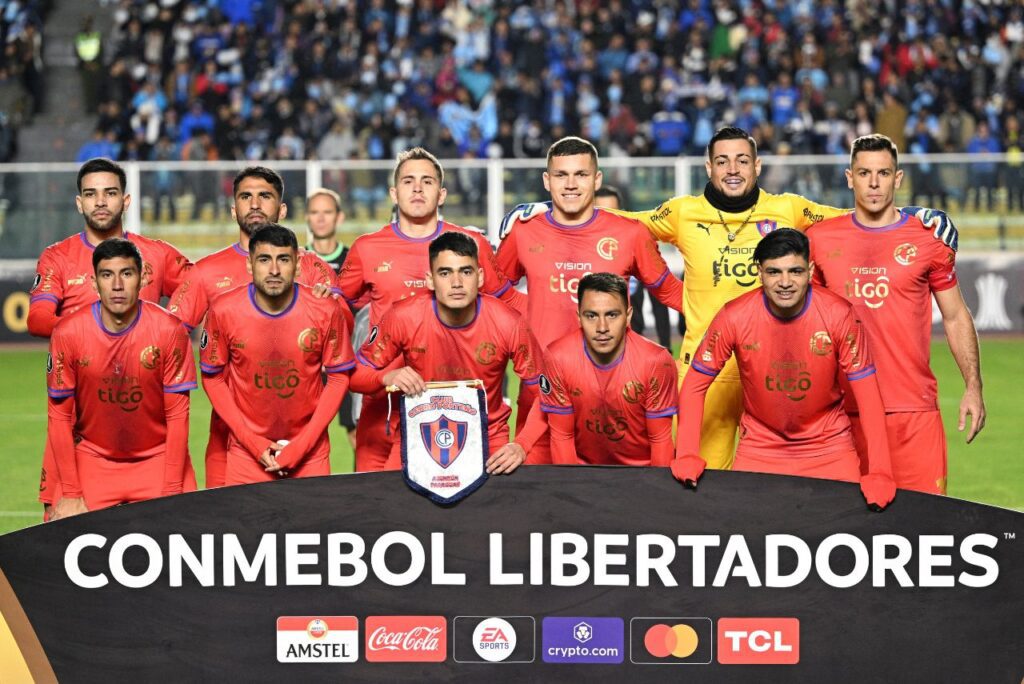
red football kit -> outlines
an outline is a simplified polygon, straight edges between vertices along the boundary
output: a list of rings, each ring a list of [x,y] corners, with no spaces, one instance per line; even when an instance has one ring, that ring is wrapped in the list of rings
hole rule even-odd
[[[225,293],[211,302],[200,347],[204,386],[216,410],[230,428],[225,479],[228,485],[274,480],[278,476],[266,472],[257,459],[269,444],[280,440],[290,443],[277,454],[277,461],[295,477],[330,474],[328,424],[337,411],[348,385],[348,373],[354,366],[349,330],[342,313],[343,303],[333,298],[316,298],[308,287],[295,283],[292,303],[279,314],[268,314],[257,306],[253,283]],[[321,371],[327,372],[327,385],[322,380]]]
[[[176,315],[191,329],[200,324],[207,312],[211,301],[227,291],[251,282],[253,277],[247,271],[248,252],[237,242],[199,260],[172,296],[168,306],[169,310]],[[227,455],[228,426],[213,410],[210,421],[210,433],[205,456],[205,475],[207,488],[223,486]],[[295,277],[296,282],[311,287],[321,283],[333,288],[336,284],[333,269],[315,254],[306,250],[300,250]]]
[[[528,299],[527,323],[543,349],[578,327],[576,291],[581,278],[589,273],[608,272],[624,277],[635,276],[666,306],[679,312],[682,301],[682,282],[672,275],[648,229],[639,222],[594,208],[592,219],[572,227],[558,223],[550,211],[529,221],[517,223],[499,246],[497,257],[499,267],[515,282],[526,276]],[[533,464],[550,463],[551,459],[546,438],[541,438],[527,462]],[[537,395],[533,392],[520,390],[517,425],[521,425]]]
[[[627,329],[624,350],[618,360],[604,366],[592,360],[581,329],[569,333],[549,346],[544,356],[543,373],[539,382],[541,410],[548,414],[553,462],[560,464],[584,463],[640,466],[645,465],[668,466],[673,454],[672,433],[672,417],[676,415],[678,402],[676,365],[668,350]]]
[[[97,301],[98,296],[94,286],[95,279],[92,258],[95,247],[88,242],[85,230],[47,247],[39,258],[31,294],[27,324],[29,333],[39,337],[49,337],[57,323],[63,318]],[[142,285],[139,298],[158,303],[162,296],[169,296],[182,281],[192,265],[177,249],[168,243],[124,231],[123,236],[138,247],[143,259]],[[55,459],[47,442],[44,452],[39,500],[45,503],[55,503],[60,497],[60,491],[50,491],[50,486],[59,486],[60,480]]]
[[[428,250],[429,243],[443,232],[459,232],[469,236],[477,243],[479,264],[485,274],[481,292],[500,298],[518,311],[525,310],[524,297],[514,289],[511,282],[499,269],[493,251],[483,235],[479,232],[439,220],[433,233],[420,239],[404,235],[396,221],[375,232],[359,236],[353,243],[338,276],[338,285],[343,297],[354,307],[367,295],[370,302],[370,326],[378,326],[384,315],[395,302],[428,292],[426,282],[430,270]],[[360,418],[360,426],[356,433],[356,471],[383,469],[390,453],[393,440],[389,433],[397,429],[397,421],[388,426],[387,397],[382,391],[364,395]],[[402,364],[396,359],[394,368]]]
[[[815,281],[851,301],[871,340],[872,355],[883,379],[879,384],[884,406],[895,480],[898,487],[934,493],[945,493],[946,443],[938,408],[936,380],[930,368],[932,293],[956,287],[955,252],[933,236],[918,219],[903,214],[897,223],[881,227],[862,226],[852,213],[817,223],[809,232]],[[848,398],[847,409],[853,418],[855,437],[860,445],[864,437],[853,396]]]
[[[802,311],[787,320],[774,315],[761,288],[744,294],[727,304],[714,318],[693,359],[681,391],[678,455],[698,454],[705,392],[732,354],[736,355],[743,391],[744,412],[740,424],[740,437],[733,469],[856,481],[860,480],[860,467],[847,414],[843,409],[843,394],[837,378],[841,371],[859,397],[873,394],[872,420],[883,422],[874,368],[862,327],[848,301],[825,289],[809,287]],[[888,472],[888,448],[883,438],[873,439],[869,453],[873,471]]]
[[[402,359],[426,381],[481,379],[487,398],[489,448],[492,453],[508,443],[510,408],[503,402],[502,385],[508,361],[512,361],[516,373],[524,384],[536,384],[538,380],[536,362],[538,351],[535,340],[527,329],[524,319],[510,306],[491,296],[478,295],[474,319],[462,327],[451,327],[440,321],[434,297],[420,296],[394,304],[383,317],[379,326],[374,328],[357,355],[360,367],[354,380],[358,392],[382,387],[382,377],[397,359]],[[401,465],[400,442],[394,439],[386,469],[399,469]]]
[[[47,364],[47,383],[50,400],[48,438],[59,466],[62,497],[83,497],[89,510],[195,489],[195,479],[187,453],[189,391],[197,387],[190,340],[179,320],[157,305],[140,300],[136,318],[126,329],[115,333],[104,328],[99,301],[62,319],[53,332]]]

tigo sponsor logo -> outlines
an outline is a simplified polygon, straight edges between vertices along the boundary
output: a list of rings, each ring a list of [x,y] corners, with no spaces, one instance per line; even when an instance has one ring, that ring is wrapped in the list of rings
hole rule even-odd
[[[713,628],[712,619],[705,617],[641,617],[630,620],[631,662],[638,664],[680,665],[685,664],[710,664],[713,657]]]
[[[447,628],[446,619],[442,616],[368,616],[365,623],[366,641],[365,653],[367,662],[444,662],[447,654]]]
[[[612,617],[545,617],[542,624],[543,637],[542,656],[545,663],[595,663],[612,664],[624,662],[624,624],[622,618]]]
[[[277,619],[277,662],[286,663],[355,662],[358,658],[358,619],[353,616],[282,616]]]
[[[799,620],[795,618],[720,618],[718,622],[718,662],[722,664],[797,664],[799,660]]]
[[[460,663],[529,663],[535,660],[535,622],[532,616],[458,616],[453,619],[452,631],[453,659]]]

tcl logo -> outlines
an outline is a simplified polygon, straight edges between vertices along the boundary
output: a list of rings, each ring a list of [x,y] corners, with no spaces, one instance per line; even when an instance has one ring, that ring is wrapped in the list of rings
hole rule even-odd
[[[718,660],[720,664],[734,665],[765,664],[797,664],[799,660],[799,620],[795,618],[720,618],[717,625]]]
[[[367,662],[444,662],[447,654],[447,640],[446,621],[443,616],[368,616],[365,623],[366,643],[365,653]]]

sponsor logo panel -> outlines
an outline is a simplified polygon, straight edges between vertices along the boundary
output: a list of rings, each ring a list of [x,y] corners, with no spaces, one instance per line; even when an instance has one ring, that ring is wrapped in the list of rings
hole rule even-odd
[[[536,624],[533,616],[458,616],[453,619],[452,631],[453,659],[460,663],[530,663],[535,661],[535,638]]]
[[[447,655],[447,624],[444,616],[367,616],[365,624],[365,657],[368,662],[445,662]]]
[[[358,619],[352,616],[282,616],[277,619],[277,660],[281,663],[349,663],[358,661]]]
[[[624,657],[624,621],[617,617],[544,617],[542,624],[542,660],[548,663],[580,663],[613,664],[623,663]]]
[[[710,664],[713,659],[713,624],[710,617],[637,617],[630,620],[630,661],[637,664],[677,665]]]
[[[728,665],[793,665],[799,662],[799,649],[800,635],[799,620],[795,618],[719,618],[717,627],[718,663]]]

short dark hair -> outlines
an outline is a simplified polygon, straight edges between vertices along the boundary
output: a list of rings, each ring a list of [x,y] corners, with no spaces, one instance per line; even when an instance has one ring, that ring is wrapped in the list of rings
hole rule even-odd
[[[624,208],[624,199],[620,190],[616,187],[612,185],[604,185],[595,191],[595,197],[614,197],[617,201],[620,208]]]
[[[240,183],[245,179],[251,177],[257,177],[266,181],[271,184],[277,193],[279,198],[283,198],[284,194],[284,185],[282,177],[275,170],[262,166],[250,166],[241,170],[233,179],[233,195],[237,193]]]
[[[132,259],[140,273],[142,272],[142,264],[143,260],[140,252],[137,246],[126,238],[109,238],[97,245],[92,255],[92,263],[95,274],[98,270],[99,263],[104,260],[122,257]]]
[[[547,153],[547,163],[549,166],[553,157],[566,156],[572,156],[582,154],[587,154],[593,159],[595,166],[598,164],[598,153],[596,147],[590,142],[582,138],[575,136],[568,136],[562,138],[551,145]]]
[[[886,135],[876,133],[862,136],[854,140],[851,146],[850,167],[853,168],[854,158],[859,152],[880,151],[886,151],[890,153],[893,159],[894,165],[898,167],[898,149],[894,141]]]
[[[251,234],[249,241],[249,251],[250,255],[254,253],[257,244],[263,243],[278,247],[289,247],[296,251],[298,250],[298,246],[297,239],[294,232],[287,228],[277,223],[269,223],[260,226]]]
[[[711,161],[715,144],[720,141],[727,140],[746,140],[751,147],[753,156],[756,160],[757,154],[757,144],[753,137],[746,131],[741,128],[733,126],[726,126],[717,130],[708,143],[707,150],[707,157]]]
[[[85,162],[80,168],[77,175],[77,184],[78,192],[81,193],[83,179],[86,175],[94,173],[111,173],[117,176],[120,184],[120,188],[123,194],[126,187],[126,173],[120,165],[106,158],[92,158]]]
[[[756,247],[752,258],[757,264],[761,264],[765,261],[791,255],[802,256],[805,260],[810,261],[809,240],[803,232],[790,228],[780,228],[763,237]]]
[[[397,186],[399,175],[401,168],[407,161],[418,160],[426,160],[432,163],[438,176],[439,183],[443,188],[444,182],[444,172],[441,164],[437,157],[422,147],[417,146],[399,153],[396,158],[396,163],[394,168],[392,182],[393,186]]]
[[[628,284],[625,279],[618,275],[607,272],[590,273],[580,279],[577,291],[578,308],[582,306],[583,295],[588,291],[602,292],[617,295],[623,300],[624,307],[628,308],[629,304]]]
[[[475,260],[479,260],[479,251],[476,242],[469,236],[463,233],[454,231],[447,231],[442,233],[429,244],[428,252],[431,269],[439,254],[443,251],[450,251],[458,255],[471,257]]]

